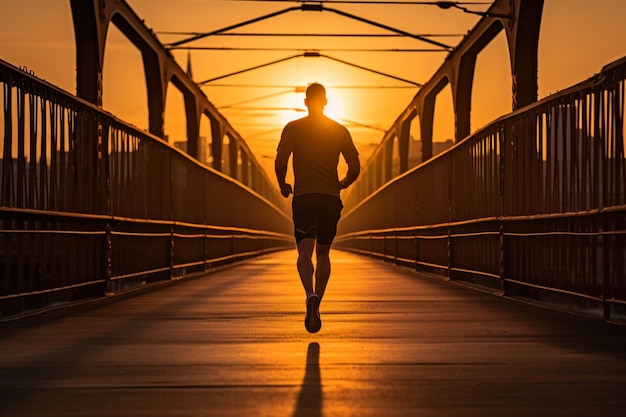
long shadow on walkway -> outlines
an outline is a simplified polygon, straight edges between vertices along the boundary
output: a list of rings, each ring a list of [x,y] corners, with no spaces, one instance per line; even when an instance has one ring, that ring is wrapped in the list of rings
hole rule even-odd
[[[317,342],[313,342],[308,345],[306,367],[304,379],[301,387],[293,417],[321,417],[323,406],[323,398],[321,376],[319,364],[320,346]]]

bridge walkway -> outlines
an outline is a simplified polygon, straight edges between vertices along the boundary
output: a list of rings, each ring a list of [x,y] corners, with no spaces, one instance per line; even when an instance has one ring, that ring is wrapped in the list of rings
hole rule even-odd
[[[295,272],[295,251],[286,251],[260,257],[198,278],[184,280],[130,296],[123,296],[0,324],[0,416],[317,416],[421,416],[623,416],[626,409],[626,328],[544,309],[467,288],[379,261],[344,252],[333,251],[333,273],[322,308],[323,327],[319,334],[309,335],[303,327],[304,295]]]

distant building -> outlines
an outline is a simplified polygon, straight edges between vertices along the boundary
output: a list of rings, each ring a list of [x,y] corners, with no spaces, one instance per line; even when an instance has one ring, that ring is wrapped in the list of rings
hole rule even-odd
[[[210,161],[210,155],[209,144],[205,136],[200,136],[198,139],[198,156],[197,160],[207,165]],[[178,141],[174,142],[174,146],[184,152],[188,154],[188,141]]]
[[[409,150],[408,163],[409,169],[418,165],[422,162],[421,154],[422,150],[422,143],[420,140],[416,140],[411,136],[409,144]],[[445,151],[450,148],[454,145],[454,142],[451,138],[443,142],[437,142],[433,141],[432,146],[433,157]]]

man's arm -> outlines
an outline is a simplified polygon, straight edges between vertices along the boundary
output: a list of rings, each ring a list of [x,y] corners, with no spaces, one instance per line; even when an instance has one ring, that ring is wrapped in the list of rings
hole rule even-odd
[[[275,162],[275,170],[280,190],[283,197],[287,198],[293,192],[291,184],[286,183],[286,180],[285,180],[288,167],[288,156],[286,162],[282,162],[283,158],[279,158],[280,153],[278,153]]]
[[[342,189],[346,188],[352,184],[358,177],[360,173],[360,163],[358,151],[350,139],[350,145],[347,150],[343,153],[344,158],[348,166],[348,170],[345,177],[340,181],[340,186]]]
[[[290,147],[286,146],[285,133],[284,130],[281,136],[281,140],[278,147],[276,156],[275,161],[275,171],[281,194],[283,197],[287,198],[293,191],[291,184],[286,183],[286,176],[288,168],[288,163],[290,156],[292,152]]]

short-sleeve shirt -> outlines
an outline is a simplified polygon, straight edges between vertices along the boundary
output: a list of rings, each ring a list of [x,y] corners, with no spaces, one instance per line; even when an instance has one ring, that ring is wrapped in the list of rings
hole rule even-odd
[[[293,167],[295,180],[294,189],[294,196],[316,193],[336,196],[340,196],[340,187],[337,170],[339,156],[343,154],[346,159],[359,155],[347,128],[324,115],[308,116],[288,123],[283,130],[278,148],[278,155],[288,155],[293,153]]]

